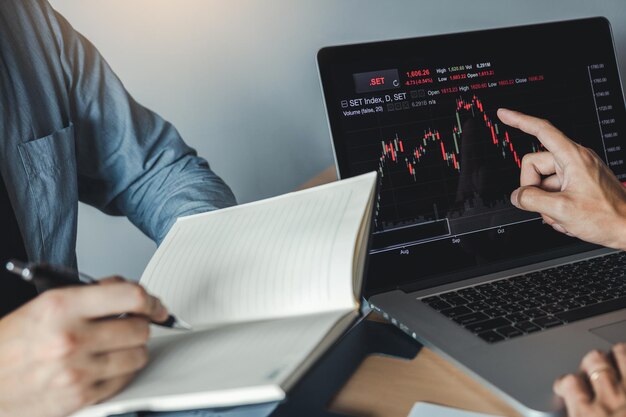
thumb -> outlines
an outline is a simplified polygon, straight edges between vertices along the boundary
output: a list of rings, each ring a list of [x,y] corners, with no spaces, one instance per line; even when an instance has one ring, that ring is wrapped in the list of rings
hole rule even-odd
[[[546,215],[556,220],[559,217],[557,211],[561,201],[565,197],[559,192],[549,192],[535,186],[523,186],[513,191],[511,195],[511,203],[518,208],[527,211],[537,212],[543,215]]]

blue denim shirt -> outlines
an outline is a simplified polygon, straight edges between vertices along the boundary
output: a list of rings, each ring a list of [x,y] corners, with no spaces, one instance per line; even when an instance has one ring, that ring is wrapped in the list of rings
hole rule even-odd
[[[44,0],[0,0],[0,171],[6,183],[30,260],[51,262],[73,266],[76,262],[75,254],[78,200],[90,204],[109,214],[126,216],[140,229],[157,243],[161,241],[177,217],[224,207],[235,204],[234,195],[222,180],[209,169],[208,163],[187,146],[172,125],[134,100],[96,49]]]

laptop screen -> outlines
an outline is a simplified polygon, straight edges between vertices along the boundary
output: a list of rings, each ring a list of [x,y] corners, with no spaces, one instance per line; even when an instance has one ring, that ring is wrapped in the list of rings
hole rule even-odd
[[[319,51],[318,62],[340,177],[344,178],[376,170],[380,180],[365,295],[396,288],[419,289],[595,248],[555,231],[536,214],[513,208],[508,197],[519,184],[521,159],[526,153],[545,150],[535,138],[500,123],[495,111],[502,106],[549,120],[570,137],[593,150],[606,161],[621,181],[626,181],[626,150],[621,137],[626,135],[624,103],[609,23],[604,17],[440,36],[331,47]]]

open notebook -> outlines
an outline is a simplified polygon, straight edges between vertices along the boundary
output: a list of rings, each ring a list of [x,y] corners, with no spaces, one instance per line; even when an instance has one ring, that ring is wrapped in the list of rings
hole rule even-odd
[[[74,417],[94,417],[139,410],[164,411],[231,406],[280,400],[306,370],[342,333],[356,319],[377,179],[375,172],[322,186],[244,205],[178,219],[149,263],[140,280],[150,292],[158,295],[174,314],[193,325],[194,331],[184,332],[154,327],[149,346],[152,360],[127,388],[111,399],[78,412]]]

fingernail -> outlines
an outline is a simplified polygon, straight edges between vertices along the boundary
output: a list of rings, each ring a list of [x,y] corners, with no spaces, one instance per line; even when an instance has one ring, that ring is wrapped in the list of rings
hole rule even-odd
[[[561,233],[567,234],[568,233],[566,229],[564,227],[557,223],[552,224],[552,226],[555,230]]]
[[[159,303],[158,311],[158,315],[164,315],[168,314],[168,310],[167,309],[159,299],[158,303]]]
[[[519,208],[518,199],[519,189],[515,189],[511,194],[511,196],[510,198],[511,202],[514,206]]]

